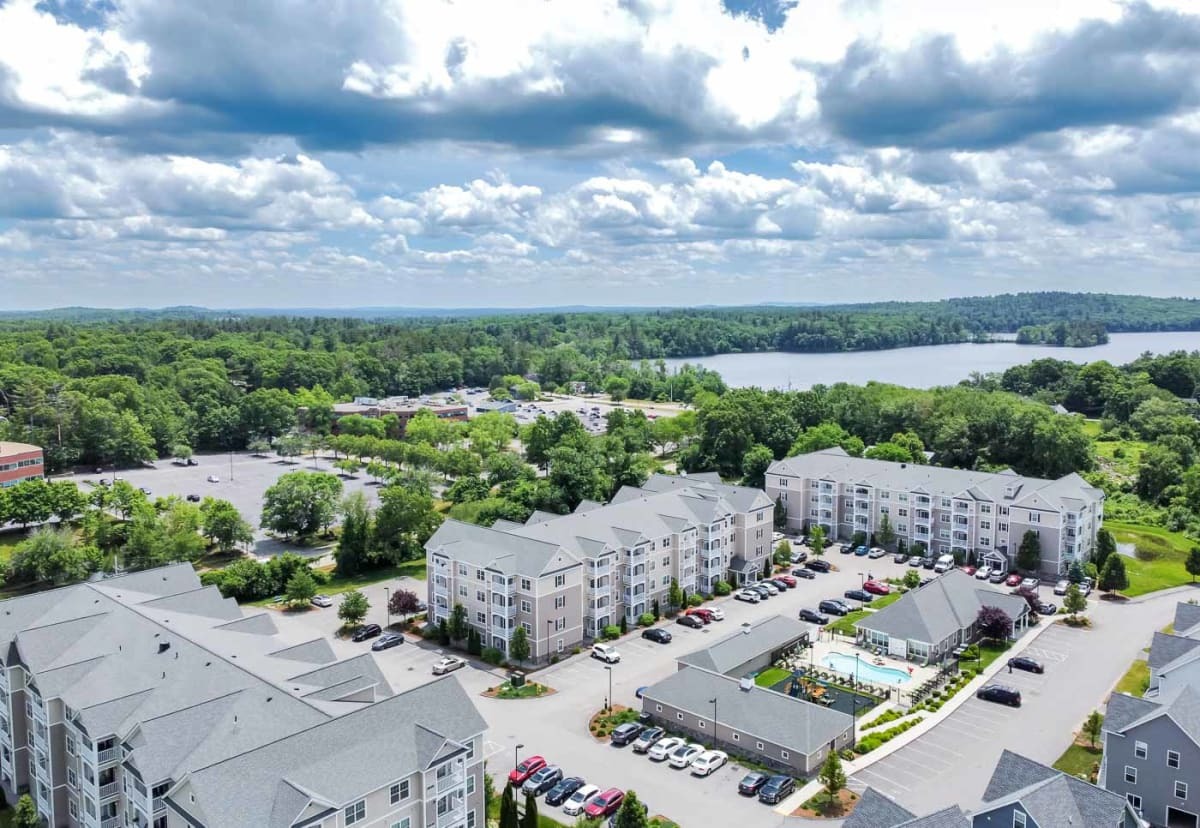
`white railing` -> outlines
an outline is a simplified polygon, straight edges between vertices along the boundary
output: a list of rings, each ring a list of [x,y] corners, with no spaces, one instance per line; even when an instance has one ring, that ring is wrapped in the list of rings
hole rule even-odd
[[[103,765],[110,762],[116,762],[119,758],[119,748],[114,747],[99,751],[98,750],[97,760],[100,765]]]
[[[116,781],[99,786],[99,799],[103,801],[120,795],[120,785]]]
[[[154,797],[152,803],[152,812],[156,816],[166,810],[165,800],[161,797]]]
[[[439,814],[437,818],[437,823],[438,828],[447,828],[458,824],[465,820],[465,815],[466,809],[463,805],[456,808]]]
[[[437,784],[436,788],[438,793],[441,794],[465,784],[465,772],[458,771],[437,779]]]
[[[121,815],[105,818],[100,821],[100,828],[122,828],[123,818]]]

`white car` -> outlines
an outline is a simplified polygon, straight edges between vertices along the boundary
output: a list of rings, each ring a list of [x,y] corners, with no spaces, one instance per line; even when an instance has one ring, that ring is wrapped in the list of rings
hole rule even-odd
[[[779,589],[769,581],[762,581],[757,584],[758,587],[765,588],[770,595],[774,596],[779,594]]]
[[[207,482],[214,483],[220,483],[220,478],[216,475],[209,475],[207,478]]]
[[[691,773],[696,776],[708,776],[726,763],[728,757],[725,752],[717,750],[712,750],[704,753],[694,759],[691,765]]]
[[[1061,596],[1065,596],[1070,584],[1069,580],[1064,579],[1057,582],[1053,590],[1054,595]]]
[[[563,812],[570,816],[575,816],[581,814],[589,800],[593,798],[602,791],[598,786],[588,784],[578,789],[567,801],[562,808]]]
[[[750,590],[743,589],[734,594],[734,599],[754,604],[761,602],[761,597],[756,593]]]
[[[722,608],[717,607],[713,607],[708,610],[711,614],[712,620],[717,621],[725,620],[725,614]]]
[[[885,549],[881,547],[872,547],[868,553],[868,558],[873,559],[878,559],[883,557],[887,554]]]
[[[620,655],[616,648],[606,644],[598,643],[593,645],[590,657],[595,658],[610,664],[620,662]]]
[[[654,744],[648,752],[648,758],[654,761],[662,761],[668,758],[669,754],[677,748],[685,744],[685,740],[677,737],[667,737]]]
[[[467,662],[463,659],[455,656],[446,656],[434,664],[432,670],[434,675],[442,675],[453,671],[465,666]]]
[[[312,605],[322,608],[328,608],[333,606],[333,601],[331,597],[321,594],[313,596],[311,600]]]
[[[990,576],[992,571],[990,567],[985,565],[976,570],[975,578],[979,580],[987,580]]]
[[[679,745],[671,753],[669,759],[669,764],[675,768],[686,768],[694,760],[706,750],[702,745],[694,743]]]

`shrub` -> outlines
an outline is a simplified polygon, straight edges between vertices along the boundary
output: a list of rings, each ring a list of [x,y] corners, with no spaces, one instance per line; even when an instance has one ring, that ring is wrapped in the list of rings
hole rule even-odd
[[[621,633],[620,627],[616,625],[607,625],[602,632],[602,636],[604,639],[611,640],[619,638]]]
[[[503,652],[499,649],[487,647],[482,649],[481,656],[482,660],[491,665],[496,666],[500,665],[504,658]]]
[[[556,654],[551,656],[550,661],[551,665],[556,664],[560,661],[558,654],[557,656]]]
[[[689,607],[698,607],[704,602],[704,598],[699,594],[693,594],[688,597],[687,602]]]
[[[715,583],[713,589],[716,596],[727,596],[731,594],[732,590],[732,586],[728,583],[722,580]]]
[[[619,629],[620,634],[625,634],[628,630],[628,622],[626,616],[622,616],[620,620]]]
[[[578,646],[576,646],[572,648],[572,653],[573,655],[577,655],[581,654],[582,650],[582,648]]]
[[[643,613],[638,619],[639,626],[648,627],[652,625],[655,621],[654,615],[651,613]]]

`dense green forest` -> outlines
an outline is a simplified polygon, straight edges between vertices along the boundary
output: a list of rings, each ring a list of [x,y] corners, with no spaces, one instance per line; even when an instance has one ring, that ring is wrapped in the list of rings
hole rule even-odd
[[[1063,347],[1090,347],[1107,343],[1109,339],[1104,323],[1085,321],[1061,321],[1047,324],[1023,326],[1018,330],[1016,340],[1020,344],[1049,345]]]

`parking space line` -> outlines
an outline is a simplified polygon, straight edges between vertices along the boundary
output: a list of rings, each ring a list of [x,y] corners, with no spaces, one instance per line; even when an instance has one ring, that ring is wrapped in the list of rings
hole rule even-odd
[[[942,755],[947,753],[958,758],[962,758],[963,754],[950,750],[939,745],[929,745],[918,740],[908,744],[905,749],[929,756],[935,761],[944,763],[948,766],[954,763],[954,760],[948,759]]]

